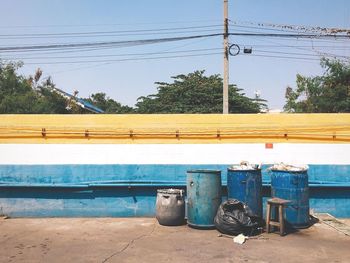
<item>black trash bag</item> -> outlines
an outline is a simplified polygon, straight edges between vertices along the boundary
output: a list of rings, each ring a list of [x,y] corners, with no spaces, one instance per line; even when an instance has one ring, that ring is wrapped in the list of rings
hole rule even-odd
[[[245,204],[235,199],[229,199],[222,203],[218,209],[217,213],[214,219],[214,223],[217,229],[222,233],[230,235],[237,235],[242,233],[249,236],[254,235],[257,231],[257,229],[263,225],[263,220],[259,217],[255,215],[249,207]]]

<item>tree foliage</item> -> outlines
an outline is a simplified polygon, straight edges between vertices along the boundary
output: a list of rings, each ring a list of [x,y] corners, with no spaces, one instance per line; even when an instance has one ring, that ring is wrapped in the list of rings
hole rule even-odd
[[[158,88],[157,94],[139,97],[135,109],[131,107],[123,105],[109,97],[103,92],[93,94],[85,100],[107,113],[113,114],[136,113],[222,113],[222,80],[219,75],[204,76],[204,71],[196,71],[190,74],[174,76],[172,83],[161,82],[157,82]],[[62,96],[62,92],[58,92],[50,78],[41,81],[42,72],[39,68],[33,76],[25,77],[16,73],[21,63],[0,63],[0,113],[16,113],[21,114],[26,113],[41,114],[39,113],[56,114],[67,114],[71,113],[80,114],[89,113],[86,109],[79,107],[74,101],[76,100]],[[235,86],[229,85],[229,113],[257,113],[264,105],[264,100],[251,99],[245,96],[243,92]]]
[[[222,113],[222,79],[217,75],[205,76],[203,71],[196,71],[186,75],[179,75],[172,77],[174,79],[173,83],[159,82],[155,82],[158,86],[157,90],[158,90],[157,94],[139,97],[136,106],[136,111],[139,113]],[[240,89],[230,84],[229,89],[229,113],[258,113],[264,101],[257,102],[245,96]]]
[[[41,83],[39,81],[42,72],[39,69],[33,77],[26,78],[17,74],[17,69],[22,65],[19,63],[8,63],[6,64],[0,64],[0,113],[15,113],[19,114],[30,113],[68,113],[66,109],[66,103],[64,98],[53,92],[50,87],[54,86],[50,79]]]
[[[109,97],[104,93],[94,93],[96,94],[92,94],[89,98],[85,99],[87,101],[99,108],[103,110],[105,113],[112,114],[118,114],[133,113],[134,111],[133,107],[125,106],[123,105]]]
[[[325,71],[324,76],[306,77],[298,74],[296,82],[298,87],[294,91],[291,87],[287,87],[285,96],[286,102],[284,110],[288,112],[323,113],[331,113],[350,112],[350,64],[335,60],[321,59],[321,65]]]
[[[42,71],[38,69],[33,76],[25,77],[17,73],[18,68],[23,65],[20,63],[6,63],[0,64],[0,113],[5,113],[9,114],[13,113],[22,114],[28,113],[37,114],[70,114],[68,113],[81,114],[90,113],[90,112],[73,103],[71,99],[67,99],[55,91],[55,84],[51,81],[51,77],[41,82]],[[129,113],[134,110],[128,106],[124,106],[110,98],[104,93],[97,93],[92,95],[86,100],[99,107],[107,113]]]

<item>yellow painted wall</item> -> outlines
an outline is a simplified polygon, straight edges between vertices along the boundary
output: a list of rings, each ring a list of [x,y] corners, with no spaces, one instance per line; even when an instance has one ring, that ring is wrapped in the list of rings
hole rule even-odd
[[[96,114],[92,115],[0,115],[0,143],[138,143],[236,143],[259,142],[266,143],[283,142],[350,143],[350,114],[232,114],[228,115],[216,114],[193,114],[131,115],[115,115]]]

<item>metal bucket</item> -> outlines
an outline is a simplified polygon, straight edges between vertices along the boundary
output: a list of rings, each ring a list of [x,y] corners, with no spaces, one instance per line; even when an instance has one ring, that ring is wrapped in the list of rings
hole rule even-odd
[[[227,184],[228,198],[236,199],[248,205],[248,206],[257,216],[262,217],[262,184],[261,169],[245,170],[240,170],[228,168],[227,179]]]
[[[307,171],[289,171],[271,170],[271,196],[289,200],[291,201],[286,208],[286,225],[293,228],[304,228],[309,226],[309,198],[308,175]]]
[[[178,189],[157,189],[156,210],[156,217],[160,225],[172,226],[181,225],[184,223],[185,211],[184,190]]]
[[[214,218],[220,205],[222,200],[221,181],[221,171],[215,170],[191,170],[187,172],[187,222],[190,226],[200,228],[214,228]]]

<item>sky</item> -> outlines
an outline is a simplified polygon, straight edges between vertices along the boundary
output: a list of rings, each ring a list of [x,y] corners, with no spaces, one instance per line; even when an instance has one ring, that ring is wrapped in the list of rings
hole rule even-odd
[[[0,57],[3,61],[24,61],[24,66],[20,69],[20,73],[27,76],[40,67],[43,71],[43,78],[51,76],[57,87],[71,93],[78,89],[80,97],[88,97],[91,93],[103,92],[119,102],[132,106],[136,103],[138,97],[156,93],[157,89],[155,82],[172,82],[171,76],[190,73],[196,70],[205,70],[207,74],[223,74],[222,36],[218,36],[142,45],[128,45],[99,48],[93,48],[62,50],[43,50],[39,52],[3,52],[1,48],[9,47],[80,43],[92,43],[110,41],[125,41],[223,33],[223,0],[217,0],[117,0],[0,0]],[[285,102],[284,95],[287,86],[296,87],[296,75],[313,76],[323,74],[323,70],[319,64],[319,59],[324,53],[343,58],[350,56],[350,40],[338,39],[321,40],[276,38],[270,37],[230,36],[229,40],[230,44],[238,44],[242,51],[244,47],[252,48],[252,54],[241,54],[230,57],[230,84],[236,84],[251,98],[258,90],[261,94],[261,98],[266,99],[270,109],[282,109]],[[266,24],[283,25],[298,25],[343,28],[350,28],[350,0],[284,0],[229,0],[230,33],[290,33],[280,26],[272,27]]]

